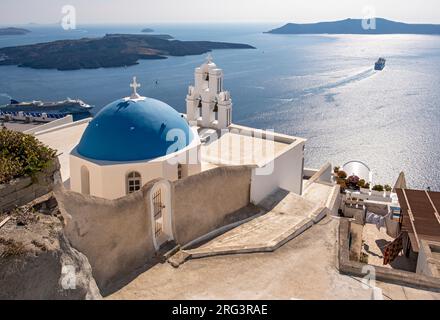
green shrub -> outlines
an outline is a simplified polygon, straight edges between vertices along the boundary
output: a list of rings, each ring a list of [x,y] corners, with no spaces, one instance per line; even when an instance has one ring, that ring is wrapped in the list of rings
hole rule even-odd
[[[372,189],[372,190],[380,192],[383,192],[384,191],[384,187],[381,185],[374,185]]]
[[[49,166],[56,155],[56,151],[51,149],[43,144],[33,136],[3,128],[0,131],[0,184],[6,183],[15,178],[23,176],[29,176],[34,177],[36,173]]]
[[[387,184],[387,185],[384,186],[385,191],[390,192],[392,191],[392,187],[391,186]]]
[[[362,188],[366,187],[365,186],[366,181],[364,179],[360,179],[358,183],[357,184],[358,187]]]

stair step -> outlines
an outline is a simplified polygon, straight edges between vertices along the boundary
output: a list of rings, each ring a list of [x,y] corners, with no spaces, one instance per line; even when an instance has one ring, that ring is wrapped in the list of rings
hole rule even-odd
[[[180,245],[179,245],[173,240],[171,240],[161,245],[160,249],[159,250],[156,254],[157,257],[164,262],[167,260],[177,252],[180,250]]]
[[[174,268],[177,268],[192,256],[188,253],[188,252],[180,250],[167,260]]]

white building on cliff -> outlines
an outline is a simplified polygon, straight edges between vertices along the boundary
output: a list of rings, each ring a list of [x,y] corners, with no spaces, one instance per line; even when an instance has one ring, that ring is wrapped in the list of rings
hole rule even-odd
[[[279,187],[298,194],[302,193],[305,139],[237,125],[232,122],[233,117],[231,93],[225,90],[222,69],[218,68],[209,55],[206,62],[195,69],[194,85],[189,86],[186,102],[187,115],[180,114],[169,105],[155,99],[141,96],[138,92],[139,85],[134,79],[131,95],[113,102],[105,107],[93,118],[65,125],[39,134],[41,140],[62,152],[61,159],[63,179],[72,191],[109,199],[115,199],[138,190],[145,184],[154,179],[161,178],[174,181],[218,167],[227,166],[252,166],[251,201],[257,203]],[[217,188],[228,188],[227,184]]]

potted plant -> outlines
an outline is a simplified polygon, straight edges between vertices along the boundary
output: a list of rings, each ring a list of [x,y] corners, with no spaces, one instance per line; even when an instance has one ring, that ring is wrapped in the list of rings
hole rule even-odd
[[[339,171],[340,167],[339,166],[335,166],[333,170],[333,171],[336,175]]]
[[[369,193],[370,190],[370,183],[366,183],[363,188],[368,190]]]
[[[347,173],[345,171],[339,170],[337,174],[340,179],[346,179],[347,177]]]
[[[358,184],[360,180],[359,176],[353,175],[349,177],[348,176],[347,182],[348,186],[352,189],[357,190],[358,188]]]
[[[372,189],[372,195],[378,196],[382,196],[383,198],[384,191],[384,187],[381,185],[374,185]]]
[[[340,185],[341,193],[344,192],[347,187],[347,184],[345,179],[339,178],[337,180],[337,184],[339,184]]]
[[[360,179],[362,180],[359,180],[358,185],[359,189],[362,194],[369,194],[370,190],[370,185],[367,183],[366,183],[364,179]]]
[[[385,192],[386,193],[386,197],[390,197],[391,196],[391,192],[392,190],[391,186],[387,184],[387,185],[384,186]]]

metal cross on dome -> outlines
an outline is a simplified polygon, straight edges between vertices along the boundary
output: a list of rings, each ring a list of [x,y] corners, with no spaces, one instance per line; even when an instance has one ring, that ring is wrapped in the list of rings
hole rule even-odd
[[[141,87],[141,86],[137,81],[136,76],[133,77],[133,81],[130,85],[130,86],[133,90],[133,92],[130,98],[132,99],[136,99],[140,98],[140,96],[137,92],[137,89]]]

